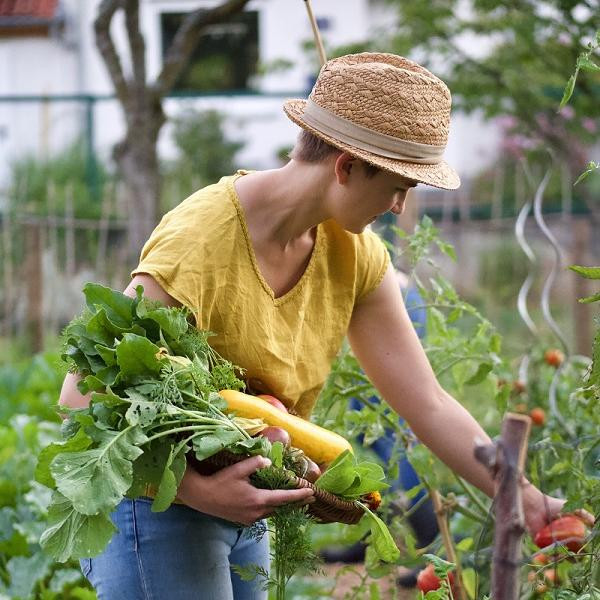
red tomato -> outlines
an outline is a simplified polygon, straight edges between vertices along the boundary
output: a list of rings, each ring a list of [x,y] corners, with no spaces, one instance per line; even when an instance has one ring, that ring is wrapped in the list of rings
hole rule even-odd
[[[541,548],[547,547],[555,542],[560,542],[564,540],[569,540],[565,545],[571,551],[576,552],[582,547],[584,539],[586,535],[586,527],[583,521],[574,515],[566,515],[555,520],[538,531],[534,540],[536,545]]]
[[[547,364],[556,368],[560,366],[564,360],[564,355],[562,351],[558,349],[548,349],[544,354],[544,360]]]
[[[535,407],[530,411],[529,415],[531,419],[534,424],[540,426],[545,423],[546,419],[545,411],[540,407]]]
[[[435,574],[433,565],[429,564],[426,568],[420,571],[417,577],[417,588],[424,593],[439,589],[441,582],[439,578]],[[454,583],[454,576],[452,572],[448,572],[448,580],[452,587]]]
[[[284,404],[280,400],[275,397],[271,395],[266,394],[263,394],[256,396],[267,402],[276,408],[282,411],[287,413],[288,411]]]

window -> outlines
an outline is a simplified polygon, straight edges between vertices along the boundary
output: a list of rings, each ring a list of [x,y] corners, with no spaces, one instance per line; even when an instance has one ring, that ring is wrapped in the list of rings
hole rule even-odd
[[[189,63],[181,74],[174,87],[175,91],[212,91],[245,90],[250,88],[251,77],[256,74],[258,63],[258,11],[245,11],[233,17],[227,22],[209,26],[200,38]],[[186,13],[163,13],[161,17],[162,49],[164,58],[182,20],[186,17]]]

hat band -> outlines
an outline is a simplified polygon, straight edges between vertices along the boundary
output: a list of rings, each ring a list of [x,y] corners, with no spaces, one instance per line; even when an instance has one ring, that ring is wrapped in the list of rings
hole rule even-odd
[[[409,162],[423,164],[439,164],[442,160],[445,146],[436,146],[409,141],[375,131],[350,121],[316,104],[309,98],[306,103],[302,118],[306,124],[323,133],[359,149],[367,151],[379,156]]]

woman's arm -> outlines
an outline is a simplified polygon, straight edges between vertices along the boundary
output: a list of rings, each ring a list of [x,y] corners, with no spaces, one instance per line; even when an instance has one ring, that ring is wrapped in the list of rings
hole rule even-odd
[[[417,437],[453,470],[491,497],[494,492],[494,483],[488,471],[475,459],[473,451],[476,442],[490,443],[489,437],[465,408],[441,388],[415,332],[405,307],[391,266],[381,284],[355,308],[349,330],[349,339],[354,352],[369,378],[390,406],[407,421]],[[559,512],[563,501],[543,495],[534,485],[528,484],[523,489],[524,506],[529,530],[536,531]]]
[[[187,505],[199,511],[231,521],[248,525],[268,515],[279,505],[294,502],[304,503],[315,495],[311,489],[289,490],[264,490],[256,488],[249,483],[249,476],[257,470],[269,464],[268,458],[255,456],[222,470],[212,476],[203,476],[188,465],[176,496]],[[145,296],[159,301],[168,306],[180,306],[179,302],[166,293],[150,275],[141,274],[134,277],[124,293],[134,298],[136,285],[143,285]],[[59,404],[75,408],[88,406],[91,394],[82,395],[76,387],[80,376],[68,374],[63,383],[59,400]]]

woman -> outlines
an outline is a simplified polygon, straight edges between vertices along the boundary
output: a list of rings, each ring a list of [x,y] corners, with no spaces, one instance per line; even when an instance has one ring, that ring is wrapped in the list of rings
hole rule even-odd
[[[401,214],[408,190],[420,183],[448,189],[459,187],[459,176],[441,159],[448,135],[451,98],[444,83],[421,66],[395,55],[366,53],[330,60],[322,69],[309,99],[285,102],[284,112],[303,129],[287,166],[263,172],[239,172],[197,192],[165,216],[145,246],[126,293],[133,296],[136,285],[142,284],[147,295],[170,305],[185,305],[193,311],[197,326],[217,333],[211,343],[222,356],[245,369],[253,390],[272,393],[302,417],[308,417],[334,357],[346,334],[363,368],[389,405],[407,420],[415,434],[453,470],[491,496],[494,484],[488,472],[473,457],[474,440],[489,440],[467,411],[439,386],[407,314],[384,246],[367,226],[386,211]],[[120,530],[104,554],[81,563],[101,600],[158,598],[171,600],[266,598],[255,583],[245,583],[230,572],[230,564],[256,563],[267,567],[267,540],[258,544],[246,538],[240,524],[248,525],[267,516],[278,504],[312,501],[310,490],[267,491],[253,488],[247,477],[268,461],[257,456],[206,477],[188,467],[178,492],[179,503],[163,513],[151,514],[148,499],[122,502],[113,518]],[[526,484],[523,495],[527,527],[534,532],[558,514],[563,503]],[[75,377],[67,376],[59,402],[73,406],[84,406],[88,400],[77,392]]]

